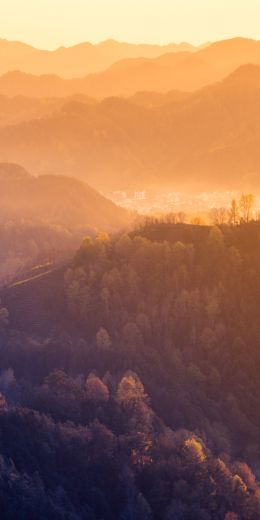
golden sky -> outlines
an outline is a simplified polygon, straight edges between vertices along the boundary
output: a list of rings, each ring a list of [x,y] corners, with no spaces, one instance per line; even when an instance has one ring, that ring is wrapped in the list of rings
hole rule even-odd
[[[63,45],[67,46],[84,41],[98,42],[108,38],[132,42],[162,43],[186,41],[193,43],[200,43],[211,40],[216,40],[238,36],[260,39],[260,0],[105,0],[0,0],[0,38],[23,41],[39,47],[51,49]]]

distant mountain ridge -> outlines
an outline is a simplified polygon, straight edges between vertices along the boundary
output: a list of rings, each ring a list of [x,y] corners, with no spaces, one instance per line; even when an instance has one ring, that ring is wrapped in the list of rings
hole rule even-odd
[[[82,95],[76,96],[78,95],[70,96],[65,99],[61,97],[56,98],[54,97],[36,97],[16,96],[12,97],[0,95],[0,127],[17,124],[34,119],[40,119],[45,118],[51,115],[55,112],[61,109],[65,102],[81,101],[82,103],[93,104],[97,101],[87,96]]]
[[[111,98],[92,104],[70,99],[49,116],[0,129],[0,161],[15,161],[38,174],[53,173],[77,177],[104,192],[112,190],[138,190],[150,186],[157,188],[210,190],[221,189],[260,190],[260,67],[256,65],[244,65],[223,80],[190,94],[175,92],[164,94],[144,92],[127,99]]]
[[[88,42],[84,42],[70,47],[60,47],[52,51],[39,49],[23,43],[0,39],[0,74],[4,74],[12,70],[18,70],[26,73],[39,75],[44,74],[56,74],[65,78],[78,77],[97,72],[107,68],[117,61],[127,58],[146,57],[155,58],[167,52],[178,52],[183,51],[194,52],[199,48],[187,43],[182,43],[178,44],[172,43],[166,45],[132,44],[111,40],[107,40],[97,44],[92,44]]]
[[[260,65],[260,42],[241,38],[217,42],[195,52],[167,52],[154,58],[146,57],[127,58],[114,62],[108,69],[78,78],[64,79],[57,75],[57,68],[55,74],[39,75],[28,74],[17,71],[11,71],[0,77],[0,95],[11,96],[46,97],[63,97],[81,94],[100,99],[111,96],[117,96],[122,97],[131,96],[140,91],[149,91],[165,93],[172,90],[185,91],[194,91],[213,83],[222,80],[240,66],[248,64]]]

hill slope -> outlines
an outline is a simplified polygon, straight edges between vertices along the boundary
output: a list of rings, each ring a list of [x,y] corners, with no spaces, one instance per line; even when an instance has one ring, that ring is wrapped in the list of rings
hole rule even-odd
[[[11,282],[15,277],[38,278],[42,270],[52,271],[55,266],[63,263],[71,257],[83,238],[87,234],[94,235],[99,231],[115,231],[126,225],[131,221],[127,213],[84,183],[67,177],[45,176],[35,178],[18,165],[0,163],[0,204],[1,208],[0,221],[0,286]],[[26,273],[33,267],[32,274]]]
[[[68,229],[83,229],[87,227],[106,230],[114,230],[124,226],[128,220],[127,213],[86,184],[75,179],[63,176],[47,175],[38,177],[34,177],[26,172],[23,168],[12,164],[0,163],[0,196],[1,212],[0,221],[4,222],[10,219],[21,219],[46,222],[50,224],[63,226]]]

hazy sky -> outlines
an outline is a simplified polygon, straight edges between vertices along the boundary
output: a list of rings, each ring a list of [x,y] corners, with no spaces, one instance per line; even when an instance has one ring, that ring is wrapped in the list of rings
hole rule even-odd
[[[97,42],[109,38],[132,42],[162,43],[186,41],[197,43],[231,37],[238,35],[260,39],[260,0],[83,0],[0,0],[0,38],[25,41],[39,47],[52,48],[62,45],[69,45],[83,41]]]

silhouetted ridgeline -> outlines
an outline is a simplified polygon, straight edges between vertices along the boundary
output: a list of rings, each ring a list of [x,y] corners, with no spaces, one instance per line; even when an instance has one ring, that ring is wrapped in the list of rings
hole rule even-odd
[[[77,45],[70,47],[61,47],[53,51],[47,51],[38,49],[20,42],[16,42],[0,39],[0,50],[2,57],[0,68],[0,73],[3,74],[11,70],[26,72],[32,74],[50,74],[59,75],[66,78],[84,76],[89,73],[97,72],[107,68],[117,61],[123,59],[140,57],[140,56],[153,58],[169,52],[194,52],[200,48],[195,47],[187,43],[178,44],[160,45],[139,45],[120,42],[111,39],[97,44],[92,44],[89,42],[83,42]]]
[[[3,59],[0,68],[3,74],[0,78],[0,93],[5,95],[12,96],[22,95],[32,97],[63,97],[75,94],[85,94],[91,97],[126,96],[134,95],[138,91],[150,91],[167,92],[171,90],[193,91],[202,88],[211,83],[220,81],[240,66],[249,64],[260,65],[260,42],[243,38],[236,38],[217,42],[195,49],[184,44],[179,47],[175,46],[143,46],[122,44],[115,42],[108,42],[95,46],[88,45],[76,46],[70,49],[59,49],[51,53],[47,53],[49,64],[39,59],[39,55],[43,56],[44,52],[32,49],[28,56],[24,55],[21,63],[16,65],[19,58],[14,55],[11,60],[8,54],[8,42],[0,42],[0,48],[5,47],[4,57],[8,63]],[[84,59],[84,54],[89,54],[88,59]],[[63,53],[63,60],[59,59]]]

